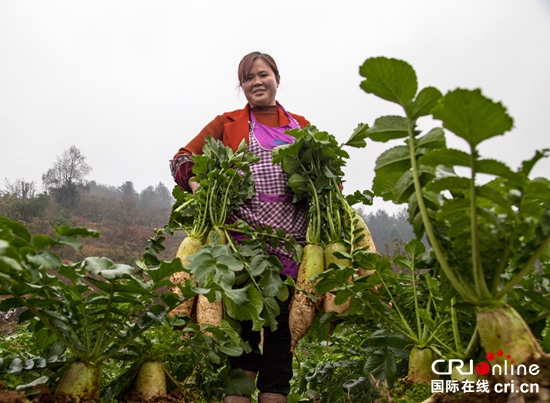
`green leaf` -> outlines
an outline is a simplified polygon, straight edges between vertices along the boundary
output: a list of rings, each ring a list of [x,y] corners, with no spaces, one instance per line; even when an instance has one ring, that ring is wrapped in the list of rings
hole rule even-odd
[[[253,287],[248,287],[250,302],[242,305],[238,305],[230,298],[225,293],[223,296],[224,305],[229,316],[237,320],[249,320],[253,321],[253,330],[259,331],[261,329],[263,322],[259,317],[260,314],[263,308],[263,302],[261,294]]]
[[[162,261],[159,267],[154,269],[148,269],[146,272],[151,278],[154,282],[158,282],[164,279],[168,278],[173,274],[177,272],[183,271],[183,267],[179,258],[176,258],[171,261],[167,262],[168,261]]]
[[[132,274],[134,270],[132,267],[124,264],[117,264],[107,258],[101,257],[90,257],[85,259],[86,264],[86,268],[90,274],[94,276],[99,275],[108,280],[112,280],[117,279],[126,278]]]
[[[247,287],[239,289],[229,289],[224,290],[224,292],[225,296],[229,299],[235,304],[239,306],[246,305],[249,301],[250,303],[249,294],[250,286],[247,286]]]
[[[0,312],[6,312],[13,308],[23,307],[24,303],[18,299],[11,297],[13,298],[8,298],[1,301],[0,304]]]
[[[275,331],[277,329],[278,325],[276,318],[280,313],[280,308],[276,299],[272,297],[266,297],[264,300],[264,309],[262,312],[261,316],[265,321],[265,326],[269,326],[271,331]]]
[[[230,371],[227,377],[224,392],[227,395],[252,395],[255,391],[255,386],[253,381],[242,369],[238,369],[234,371]]]
[[[292,175],[297,172],[298,172],[301,167],[301,163],[299,159],[294,157],[289,156],[285,156],[282,161],[281,163],[281,167],[287,174]]]
[[[367,130],[368,137],[377,142],[386,142],[393,139],[404,138],[408,137],[408,126],[406,117],[396,116],[384,116],[376,119],[374,125]]]
[[[315,286],[315,290],[318,295],[322,295],[326,293],[347,283],[349,278],[355,273],[354,269],[350,267],[341,268],[327,270],[319,275],[320,279]]]
[[[283,284],[279,273],[274,271],[269,271],[264,274],[259,282],[259,286],[264,296],[269,297],[273,297],[277,296]]]
[[[281,301],[285,301],[289,298],[290,294],[289,289],[283,282],[283,285],[279,291],[277,298]]]
[[[438,149],[424,155],[418,160],[420,164],[433,166],[442,165],[449,167],[459,166],[466,167],[470,167],[472,162],[470,155],[465,152],[459,150],[451,149]]]
[[[269,266],[269,264],[266,259],[266,256],[262,254],[255,256],[250,263],[248,271],[250,276],[254,276],[253,277],[261,275]]]
[[[534,166],[540,159],[548,157],[550,153],[550,149],[544,149],[542,150],[537,150],[534,157],[532,159],[523,161],[521,165],[521,169],[520,171],[526,176],[528,176]]]
[[[511,201],[501,192],[487,185],[484,185],[480,187],[476,187],[476,190],[478,197],[486,199],[495,204],[500,206],[507,211],[511,209],[512,205]]]
[[[406,258],[405,256],[400,255],[395,257],[394,256],[393,263],[403,268],[405,268],[410,269],[414,267],[414,262]]]
[[[428,184],[426,187],[429,191],[436,192],[441,192],[446,190],[450,190],[454,192],[463,191],[469,191],[471,182],[469,179],[460,177],[448,177],[446,178],[439,178]]]
[[[367,146],[365,140],[368,136],[368,132],[369,126],[364,123],[360,123],[356,128],[350,137],[344,145],[357,148],[363,148]]]
[[[8,367],[3,370],[3,372],[10,374],[15,374],[20,373],[23,369],[23,362],[20,358],[15,358],[9,365]]]
[[[396,146],[385,151],[380,155],[376,161],[375,170],[378,171],[396,173],[403,173],[411,168],[411,163],[410,152],[409,147],[405,146]]]
[[[429,313],[424,308],[420,308],[417,312],[419,316],[422,320],[425,325],[431,330],[435,330],[436,324]]]
[[[349,298],[353,297],[353,293],[349,290],[348,289],[344,289],[337,292],[335,297],[334,302],[337,305],[341,305],[345,303],[349,300]]]
[[[94,278],[89,277],[85,279],[90,282],[93,285],[98,288],[102,291],[107,292],[107,293],[111,291],[111,283],[107,282],[106,283],[103,279],[99,280]]]
[[[25,226],[15,221],[9,219],[5,217],[0,217],[0,227],[4,227],[8,228],[17,236],[23,239],[27,243],[31,241],[31,235]]]
[[[351,195],[349,195],[345,196],[347,203],[351,206],[352,206],[358,203],[361,203],[368,206],[372,205],[374,200],[374,194],[373,192],[369,190],[365,190],[362,192],[358,190],[357,190]]]
[[[243,351],[242,347],[238,346],[226,346],[222,344],[217,344],[216,347],[218,349],[223,353],[229,356],[233,356],[235,357],[240,356],[243,352]]]
[[[147,294],[150,292],[148,288],[147,284],[134,277],[125,274],[125,272],[121,270],[117,270],[116,273],[109,272],[108,276],[115,275],[117,276],[110,279],[105,276],[106,272],[102,272],[102,276],[103,276],[108,280],[114,280],[120,278],[124,278],[127,279],[123,282],[116,282],[113,288],[115,292],[127,293],[129,297],[136,297],[131,294]],[[123,277],[117,277],[122,273]]]
[[[81,275],[80,274],[77,270],[80,268],[80,264],[77,264],[73,265],[63,265],[59,268],[58,273],[60,275],[70,280],[74,283],[76,283],[78,279]]]
[[[396,379],[397,367],[395,357],[392,351],[388,349],[389,350],[378,351],[369,356],[364,366],[363,371],[365,375],[370,377],[371,373],[377,380],[382,382],[386,381],[389,387],[391,388]]]
[[[531,299],[541,306],[547,309],[550,309],[550,300],[544,297],[540,294],[534,291],[526,291],[525,293],[527,297]]]
[[[395,185],[393,192],[393,201],[398,204],[405,203],[415,191],[414,188],[414,179],[412,171],[406,171],[399,179]]]
[[[4,254],[6,250],[9,246],[9,243],[7,241],[0,239],[0,254]]]
[[[234,257],[228,254],[222,254],[224,255],[215,256],[216,258],[216,264],[225,266],[229,270],[233,272],[237,272],[243,269],[244,267],[243,263]],[[226,249],[224,252],[227,253]]]
[[[361,84],[361,88],[367,92],[389,101],[397,103],[404,106],[413,99],[417,91],[417,80],[416,75],[412,67],[407,63],[403,61],[395,59],[389,59],[384,57],[368,58],[360,68],[360,75],[366,78]]]
[[[415,120],[422,116],[425,116],[430,114],[433,108],[441,98],[442,96],[441,92],[437,89],[433,87],[426,87],[420,91],[415,100],[406,106],[406,111],[408,116],[411,120]]]
[[[361,342],[361,347],[391,347],[405,349],[411,345],[411,340],[405,337],[399,333],[391,332],[384,329],[375,331],[367,338]]]
[[[28,255],[27,258],[29,261],[39,266],[42,266],[48,268],[58,268],[62,263],[60,258],[52,253],[48,251],[42,251],[35,255]]]
[[[289,177],[288,184],[293,190],[295,193],[299,193],[306,192],[310,189],[311,189],[311,186],[310,182],[307,177],[303,176],[300,174],[294,174]]]
[[[56,240],[46,235],[37,235],[32,238],[32,242],[34,246],[38,249],[43,249],[51,247],[56,245],[60,243]]]
[[[496,176],[506,178],[510,180],[515,181],[519,179],[517,174],[512,171],[507,165],[499,161],[495,160],[487,159],[481,160],[476,160],[474,164],[475,169],[477,173],[482,173]]]
[[[89,229],[82,227],[70,227],[66,225],[63,225],[59,227],[55,227],[56,233],[63,236],[73,237],[77,236],[86,237],[92,236],[90,237],[98,238],[100,234],[97,230]]]
[[[457,89],[446,94],[441,101],[433,110],[432,114],[435,119],[442,120],[443,126],[468,142],[471,147],[474,148],[483,141],[498,135],[502,135],[513,127],[513,119],[507,114],[504,106],[500,103],[496,103],[482,95],[481,90],[469,90]]]
[[[366,377],[360,377],[358,378],[345,381],[342,385],[342,388],[348,391],[350,391],[356,388],[362,386],[364,387],[370,384]]]
[[[444,148],[446,145],[444,130],[438,127],[431,130],[423,136],[417,139],[416,148],[422,148],[433,149]]]
[[[383,172],[379,174],[377,173],[373,181],[373,185],[372,189],[375,195],[381,197],[386,201],[394,201],[393,195],[395,186],[399,180],[403,175],[401,172]]]
[[[89,257],[84,260],[85,266],[88,272],[92,275],[98,275],[102,270],[106,270],[115,264],[111,259],[104,257]]]

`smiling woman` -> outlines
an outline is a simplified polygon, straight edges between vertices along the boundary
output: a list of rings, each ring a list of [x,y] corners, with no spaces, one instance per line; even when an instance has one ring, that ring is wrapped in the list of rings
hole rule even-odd
[[[271,56],[258,52],[253,52],[243,57],[238,68],[239,83],[248,102],[244,109],[228,112],[218,116],[184,147],[179,150],[170,164],[173,178],[181,188],[190,192],[197,189],[198,183],[193,180],[193,155],[201,154],[208,136],[220,140],[235,151],[244,139],[248,145],[248,151],[259,156],[261,161],[249,166],[254,178],[256,194],[236,209],[229,218],[229,223],[240,219],[257,229],[268,226],[281,229],[289,236],[293,236],[298,243],[304,244],[307,225],[307,206],[302,203],[292,203],[293,194],[287,183],[288,177],[281,167],[272,163],[271,150],[278,145],[292,143],[295,139],[284,131],[308,126],[309,122],[304,117],[287,112],[276,100],[280,76],[276,63]],[[232,370],[244,370],[251,379],[257,379],[258,397],[260,403],[284,403],[290,391],[290,381],[292,374],[291,338],[288,320],[290,297],[283,301],[277,301],[280,313],[277,317],[278,327],[274,332],[269,328],[264,329],[263,353],[259,350],[260,332],[254,331],[251,321],[241,321],[241,337],[250,344],[252,351],[239,357],[231,357],[229,363]],[[298,266],[293,259],[293,253],[285,250],[282,244],[278,247],[269,247],[268,252],[279,259],[283,267],[281,275],[297,278]],[[224,403],[246,403],[251,401],[250,396],[232,396],[224,397]]]
[[[272,58],[267,55],[260,55],[255,59],[251,57],[243,59],[239,67],[239,77],[242,88],[248,102],[251,107],[268,106],[272,106],[276,105],[275,99],[280,79],[277,68]]]

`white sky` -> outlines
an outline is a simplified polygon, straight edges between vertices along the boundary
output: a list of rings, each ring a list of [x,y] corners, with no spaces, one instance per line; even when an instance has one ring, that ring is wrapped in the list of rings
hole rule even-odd
[[[535,150],[550,146],[547,122],[550,115],[550,0],[282,0],[275,2],[210,0],[190,1],[97,0],[93,1],[0,0],[0,189],[4,179],[34,181],[41,190],[41,176],[64,150],[74,144],[80,149],[93,169],[88,179],[116,187],[130,179],[138,191],[161,182],[173,187],[167,160],[218,114],[243,107],[246,101],[237,88],[237,65],[243,55],[256,49],[273,55],[282,73],[278,99],[288,110],[305,116],[320,129],[334,134],[343,143],[360,121],[371,124],[380,115],[400,113],[396,107],[360,90],[358,68],[368,57],[381,56],[400,58],[410,63],[417,72],[420,87],[435,86],[443,92],[457,88],[481,88],[486,96],[507,106],[516,126],[513,131],[481,148],[484,156],[503,159],[515,169],[522,159],[532,158]],[[389,145],[370,144],[365,149],[353,151],[346,173],[346,192],[371,188],[375,158]],[[538,176],[550,177],[550,161],[544,160],[535,171]],[[394,209],[383,202],[376,202],[374,208]]]

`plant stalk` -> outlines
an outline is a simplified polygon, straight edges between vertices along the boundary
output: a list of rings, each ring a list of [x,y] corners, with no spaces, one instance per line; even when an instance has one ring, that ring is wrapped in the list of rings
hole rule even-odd
[[[437,239],[430,221],[423,197],[422,189],[419,178],[419,170],[416,158],[415,145],[413,130],[411,126],[411,120],[407,118],[408,141],[409,145],[411,165],[413,170],[413,181],[419,209],[421,214],[427,236],[441,266],[450,282],[460,295],[467,301],[475,305],[479,303],[478,299],[457,277],[446,260],[440,244]]]

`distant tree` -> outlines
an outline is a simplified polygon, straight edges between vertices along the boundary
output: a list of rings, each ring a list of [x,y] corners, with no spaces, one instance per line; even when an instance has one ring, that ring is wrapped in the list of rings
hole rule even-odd
[[[44,193],[38,195],[35,182],[28,182],[23,179],[17,179],[12,183],[7,179],[5,179],[5,190],[0,193],[0,214],[15,220],[25,222],[28,226],[35,218],[42,217],[49,204],[49,196]]]
[[[27,182],[22,178],[17,178],[12,184],[6,177],[5,182],[5,187],[6,189],[3,193],[7,195],[11,195],[19,199],[30,199],[35,197],[37,193],[36,182]]]
[[[160,181],[155,187],[151,185],[142,190],[140,194],[140,201],[143,206],[167,208],[171,207],[174,202],[174,198],[173,198],[169,189]]]
[[[133,225],[136,219],[138,197],[138,193],[136,192],[132,181],[126,181],[119,189],[122,195],[122,197],[120,201],[122,209],[122,214],[124,226],[127,227]]]
[[[405,243],[411,240],[414,236],[413,228],[408,221],[408,213],[406,209],[402,209],[390,216],[387,211],[380,209],[375,212],[365,215],[361,211],[360,213],[364,219],[370,231],[377,249],[380,252],[392,256],[403,252],[401,250]]]
[[[85,177],[91,172],[92,168],[85,162],[86,158],[77,147],[71,146],[70,148],[63,151],[62,155],[58,157],[52,168],[49,169],[42,177],[44,188],[53,196],[57,203],[64,207],[69,208],[73,207],[76,203],[78,195],[78,191],[83,189],[86,185]]]
[[[94,180],[88,182],[86,186],[90,190],[87,192],[91,195],[98,196],[105,198],[111,198],[116,199],[120,197],[120,187],[116,187],[111,185],[106,185],[98,183]]]
[[[145,207],[152,206],[156,206],[157,202],[157,195],[156,195],[154,186],[150,185],[149,185],[141,191],[140,196],[140,201],[141,205]]]
[[[161,182],[160,182],[156,185],[155,189],[155,193],[156,193],[161,206],[162,207],[171,207],[175,200],[172,196],[171,191]]]

